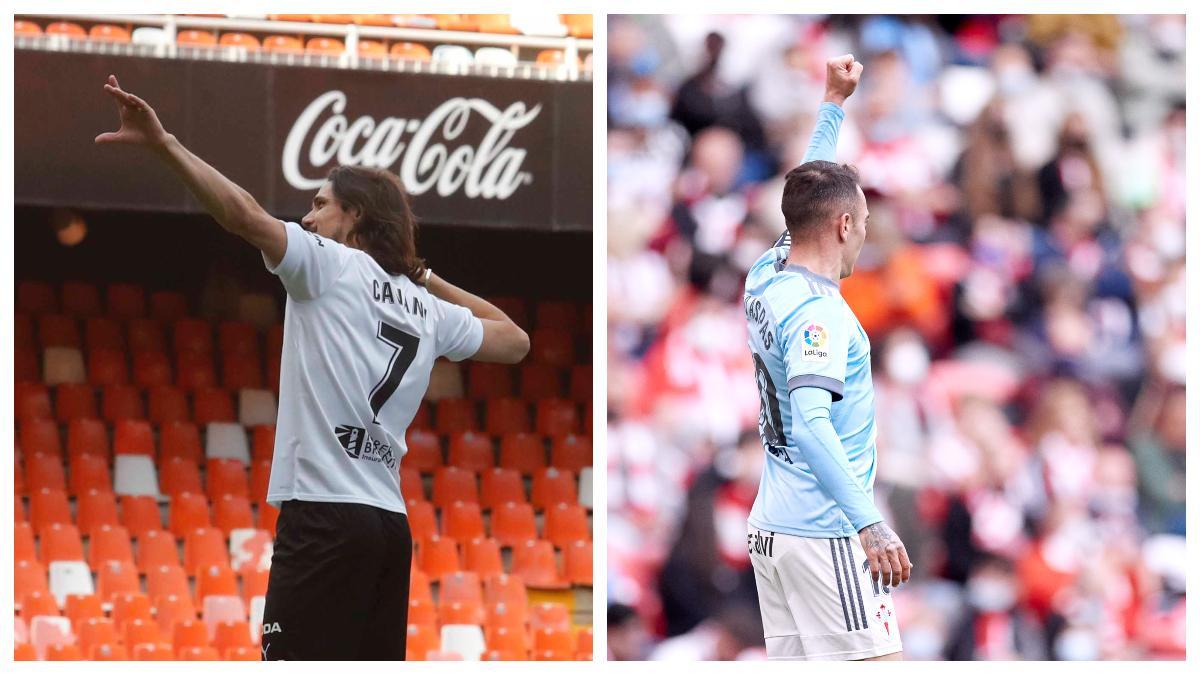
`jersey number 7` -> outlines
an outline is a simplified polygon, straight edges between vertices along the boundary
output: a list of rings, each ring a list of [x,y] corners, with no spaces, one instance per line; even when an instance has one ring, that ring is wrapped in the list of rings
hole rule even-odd
[[[373,422],[377,424],[379,411],[396,390],[415,357],[420,340],[419,336],[410,334],[396,327],[381,321],[378,327],[377,338],[395,349],[390,359],[387,369],[382,378],[372,389],[369,399],[373,415]]]

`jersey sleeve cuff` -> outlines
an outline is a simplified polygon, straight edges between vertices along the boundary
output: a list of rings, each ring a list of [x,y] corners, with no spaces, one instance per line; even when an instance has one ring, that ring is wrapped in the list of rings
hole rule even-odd
[[[293,222],[288,221],[284,223],[287,241],[284,254],[277,265],[272,267],[264,252],[262,255],[264,265],[268,271],[275,275],[279,276],[285,274],[295,266],[295,261],[298,254],[297,247],[292,240],[297,231],[301,229],[299,225]]]
[[[833,402],[842,400],[844,391],[844,383],[834,378],[819,375],[809,374],[803,374],[792,377],[788,381],[788,386],[789,394],[796,389],[805,386],[812,386],[821,388],[831,392]]]

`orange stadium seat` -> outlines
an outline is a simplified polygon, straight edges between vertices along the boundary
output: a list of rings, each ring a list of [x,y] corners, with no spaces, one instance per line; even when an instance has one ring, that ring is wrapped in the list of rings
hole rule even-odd
[[[145,533],[152,530],[161,530],[163,526],[162,518],[158,504],[154,497],[143,495],[126,495],[120,497],[119,502],[121,514],[120,522],[130,533],[132,537],[139,538]]]
[[[73,317],[57,314],[44,314],[38,317],[38,332],[40,344],[43,349],[47,347],[71,347],[78,348],[81,344],[77,321]]]
[[[442,534],[457,541],[468,542],[476,538],[484,536],[484,529],[482,513],[478,503],[474,502],[455,501],[442,511]]]
[[[427,656],[431,651],[436,651],[440,643],[440,637],[436,626],[410,623],[407,628],[406,651],[407,660],[422,661],[427,660]]]
[[[560,549],[566,549],[578,541],[591,541],[590,528],[586,509],[578,504],[570,504],[561,502],[556,505],[547,509],[545,513],[545,538]]]
[[[37,350],[33,348],[25,348],[17,347],[15,350],[14,365],[15,375],[15,381],[20,382],[35,383],[41,381],[40,362],[38,355]]]
[[[476,14],[472,16],[479,32],[502,34],[510,34],[515,35],[520,33],[517,29],[513,27],[507,14]]]
[[[136,561],[139,568],[144,570],[164,566],[180,566],[181,562],[174,536],[164,530],[154,529],[147,529],[138,536],[138,547]]]
[[[259,569],[248,569],[241,572],[242,596],[244,601],[249,604],[254,597],[265,596],[267,590],[269,579],[269,570]]]
[[[503,547],[516,547],[526,541],[537,538],[537,527],[533,508],[530,504],[522,502],[506,502],[493,509],[491,524],[491,536],[497,540]]]
[[[29,454],[24,457],[25,467],[25,485],[27,489],[35,491],[44,488],[55,490],[66,490],[65,474],[60,456],[58,453],[52,455],[48,454]]]
[[[500,435],[531,431],[532,427],[531,423],[529,406],[523,399],[511,397],[489,399],[485,404],[485,429],[489,434]]]
[[[405,497],[406,501],[425,501],[427,498],[420,472],[414,468],[402,463],[399,470],[401,489],[402,493]]]
[[[73,594],[66,597],[65,615],[71,622],[74,630],[78,635],[82,623],[92,618],[106,618],[103,605],[99,596],[95,594],[85,595]]]
[[[409,603],[408,624],[437,624],[437,606],[432,601],[428,600],[410,598]]]
[[[476,573],[483,580],[503,573],[503,564],[499,542],[492,538],[484,537],[477,537],[466,541],[464,545],[463,565],[466,570]]]
[[[574,344],[569,332],[560,328],[548,328],[536,328],[530,335],[532,361],[549,365],[559,368],[568,368],[575,362],[574,351]]]
[[[170,421],[162,423],[159,430],[160,450],[160,462],[176,457],[188,460],[198,464],[204,453],[200,440],[199,431],[194,423],[183,421]]]
[[[422,400],[409,426],[410,429],[420,429],[431,430],[433,427],[431,422],[432,418],[431,407],[428,401]]]
[[[237,417],[232,398],[226,390],[212,387],[202,387],[196,389],[193,393],[194,422],[199,426],[204,426],[213,422],[237,422]]]
[[[79,454],[70,454],[70,494],[78,497],[92,491],[110,491],[113,485],[108,466],[109,462],[106,455]]]
[[[347,14],[315,14],[311,16],[311,21],[315,23],[320,23],[342,25],[353,23],[355,15]]]
[[[250,500],[256,503],[265,502],[268,491],[271,468],[272,463],[270,459],[256,459],[252,461],[250,469],[249,492]]]
[[[84,620],[78,628],[77,635],[81,649],[86,654],[92,654],[95,648],[106,645],[110,647],[117,644],[119,640],[115,624],[111,619],[94,617]]]
[[[171,661],[175,660],[174,651],[170,643],[166,642],[161,642],[156,644],[138,644],[133,646],[132,651],[132,658],[136,661]]]
[[[566,330],[571,333],[579,333],[581,319],[577,305],[564,301],[544,301],[537,303],[535,309],[535,320],[534,324],[536,328],[550,328]]]
[[[56,643],[45,646],[45,661],[79,661],[83,660],[83,654],[77,645],[73,643]]]
[[[293,54],[300,54],[304,52],[304,46],[300,39],[291,36],[275,35],[271,35],[264,39],[262,45],[264,51],[276,53]]]
[[[512,574],[521,578],[527,587],[551,589],[566,587],[558,571],[554,548],[550,542],[543,540],[529,540],[518,546],[515,546],[513,551]]]
[[[188,313],[188,306],[186,297],[183,293],[175,291],[155,291],[150,296],[150,317],[158,321],[169,324],[186,317]]]
[[[136,284],[122,283],[115,283],[108,286],[106,295],[108,312],[111,316],[124,319],[138,318],[144,316],[146,311],[146,301],[144,289]]]
[[[529,621],[531,630],[547,627],[565,629],[569,629],[571,625],[569,610],[564,604],[552,602],[538,602],[530,605]]]
[[[441,600],[438,604],[438,615],[439,623],[443,625],[466,625],[470,624],[479,625],[483,623],[485,615],[482,603],[478,601],[449,601]]]
[[[158,644],[162,637],[160,631],[156,623],[152,619],[136,618],[123,623],[123,636],[125,645],[130,649],[134,649],[138,646]]]
[[[525,363],[520,370],[520,394],[523,399],[533,402],[549,398],[555,398],[561,396],[562,386],[559,369],[540,363]]]
[[[219,661],[220,655],[216,649],[210,646],[187,646],[177,649],[177,659],[183,661]]]
[[[219,43],[222,46],[241,48],[251,52],[256,52],[260,50],[261,46],[259,40],[252,35],[246,33],[236,32],[224,33],[220,36]]]
[[[157,605],[157,599],[169,595],[185,596],[189,598],[189,606],[191,597],[187,573],[182,566],[163,565],[156,567],[152,567],[142,570],[146,576],[146,586],[147,594]],[[162,612],[157,612],[162,627],[163,619]]]
[[[438,433],[443,435],[459,431],[479,429],[474,402],[467,399],[448,399],[437,400],[435,414],[436,424],[435,428]]]
[[[283,324],[275,324],[268,329],[266,336],[266,342],[267,354],[276,358],[280,356],[282,350],[283,340]]]
[[[17,522],[15,525],[14,541],[15,561],[30,560],[37,560],[37,556],[34,537],[32,528],[28,522]]]
[[[246,497],[227,494],[214,501],[212,517],[214,525],[224,533],[227,538],[232,530],[240,528],[254,528],[253,517],[250,502]]]
[[[578,431],[578,414],[575,403],[564,399],[544,399],[537,402],[536,422],[535,427],[538,433],[553,437],[554,436],[570,434]]]
[[[95,390],[91,385],[84,383],[64,383],[55,387],[55,406],[56,418],[61,422],[68,422],[73,419],[82,418],[96,418],[98,414],[96,406]]]
[[[198,575],[201,571],[213,566],[229,566],[230,563],[223,533],[215,528],[201,527],[190,531],[184,537],[184,569],[190,575]]]
[[[125,352],[102,347],[93,347],[88,353],[88,382],[101,386],[105,384],[124,384],[130,380],[130,372],[125,362]]]
[[[472,431],[465,431],[451,435],[449,445],[449,465],[469,471],[478,473],[491,468],[495,465],[495,460],[492,441],[488,436]]]
[[[196,596],[200,603],[210,596],[239,596],[238,582],[236,575],[228,565],[215,564],[204,568],[197,573],[196,586]]]
[[[253,646],[231,646],[221,653],[222,660],[229,661],[261,661],[261,653],[259,647]],[[241,627],[246,629],[246,626]]]
[[[361,57],[382,58],[387,56],[388,52],[386,45],[382,41],[363,39],[358,40],[358,55]]]
[[[34,315],[57,312],[58,302],[56,294],[52,286],[48,283],[35,281],[22,281],[17,283],[16,294],[16,312]]]
[[[149,594],[155,610],[154,615],[161,632],[168,636],[173,634],[175,625],[181,622],[194,620],[197,616],[190,594],[186,589],[186,577],[183,577],[185,590],[181,593],[166,593],[159,595]],[[173,574],[183,575],[182,568],[173,567]]]
[[[169,529],[175,537],[182,538],[194,529],[211,527],[208,499],[203,494],[183,493],[172,496],[168,512]]]
[[[512,368],[504,364],[489,363],[472,361],[467,365],[468,396],[473,399],[489,399],[510,396],[513,390]]]
[[[432,604],[433,600],[431,585],[429,578],[417,565],[417,561],[414,558],[410,578],[410,600],[418,600]]]
[[[176,423],[191,423],[192,417],[186,394],[181,390],[172,386],[153,386],[148,390],[149,410],[148,420],[155,424],[164,425]]]
[[[276,529],[276,524],[279,513],[279,509],[268,504],[259,503],[258,507],[258,511],[256,515],[256,528],[268,531],[274,538]]]
[[[501,439],[500,443],[499,466],[516,470],[524,474],[530,474],[547,465],[546,453],[542,437],[536,434],[519,432],[504,435]]]
[[[586,403],[592,401],[592,388],[593,384],[592,375],[592,366],[588,364],[578,364],[572,367],[570,375],[569,394],[571,400],[582,403]]]
[[[445,574],[455,572],[461,569],[457,543],[455,540],[443,537],[433,536],[418,542],[416,547],[419,565],[424,573],[430,577],[437,578]]]
[[[580,472],[583,468],[593,466],[593,455],[591,438],[570,434],[554,437],[551,442],[550,466],[576,473]]]
[[[474,602],[482,605],[483,599],[482,588],[480,578],[474,572],[459,571],[442,575],[439,579],[439,603],[458,601]]]
[[[486,636],[486,641],[489,651],[485,660],[525,661],[529,659],[529,646],[526,631],[522,628],[513,628],[505,626],[489,627]]]
[[[560,503],[577,504],[577,489],[575,477],[571,472],[549,467],[534,471],[531,489],[531,504],[540,509],[548,509]]]
[[[72,316],[79,318],[97,316],[102,313],[99,289],[93,284],[77,281],[65,281],[61,287],[63,313]],[[96,26],[93,30],[100,27]]]
[[[550,660],[571,660],[573,653],[573,642],[570,629],[544,627],[533,631],[533,639],[534,643],[533,652],[534,659],[539,661]]]
[[[305,45],[304,49],[306,53],[314,54],[333,55],[342,55],[345,51],[345,46],[341,41],[333,38],[318,36],[309,39]]]
[[[123,353],[125,349],[125,342],[122,324],[115,319],[107,317],[90,317],[85,322],[85,343],[89,351],[100,349],[111,350]]]
[[[225,388],[232,391],[243,389],[261,389],[263,385],[262,366],[256,354],[240,354],[238,355],[227,355],[223,358],[222,373],[222,380]]]
[[[36,592],[49,593],[49,587],[45,567],[36,560],[16,560],[14,564],[14,598],[22,598],[31,593]]]
[[[567,26],[569,35],[578,38],[589,39],[593,37],[593,18],[591,14],[561,14],[562,22]]]
[[[438,534],[435,508],[432,503],[421,501],[412,501],[405,504],[412,538],[414,542],[424,541]]]
[[[460,14],[434,14],[437,29],[445,31],[467,31],[471,32],[480,30],[474,15]]]
[[[92,531],[89,541],[88,562],[93,569],[97,569],[103,563],[111,561],[126,563],[132,565],[134,561],[131,541],[127,530],[119,526],[104,525]]]
[[[199,493],[204,492],[198,465],[195,461],[179,457],[164,458],[158,462],[160,491],[165,495],[172,496],[185,492],[192,493]]]
[[[311,22],[313,15],[309,14],[268,14],[268,19],[272,21],[308,22]]]
[[[97,570],[97,594],[103,602],[111,602],[116,595],[140,592],[140,585],[137,568],[131,563],[115,561],[106,561],[100,565]]]
[[[513,469],[497,467],[480,473],[481,483],[480,490],[481,504],[484,509],[494,509],[507,502],[525,503],[527,500],[520,472]]]
[[[399,24],[393,23],[393,15],[383,14],[356,14],[352,16],[352,22],[356,25],[387,27],[394,27]]]
[[[563,66],[567,63],[564,50],[551,49],[539,51],[536,57],[536,63],[541,66],[546,67],[559,67]],[[577,56],[576,61],[577,67],[582,66]]]
[[[139,420],[145,418],[145,413],[140,389],[132,385],[115,384],[104,387],[102,396],[101,413],[104,420],[115,423],[125,420]]]
[[[156,456],[153,430],[149,423],[141,420],[129,419],[124,419],[116,422],[114,428],[114,454],[119,455],[125,454],[144,455],[151,457]]]
[[[222,355],[259,355],[258,335],[257,331],[253,324],[243,321],[223,321],[218,326],[218,346]]]
[[[144,351],[133,353],[133,380],[140,387],[150,387],[168,385],[172,384],[172,369],[169,359],[165,353],[158,351]]]
[[[465,501],[478,502],[479,498],[475,475],[474,473],[450,466],[451,467],[439,467],[434,474],[432,494],[432,503],[443,510],[456,501]]]
[[[245,658],[241,660],[260,660],[260,653],[254,649],[254,645],[251,641],[249,623],[244,620],[218,622],[214,627],[213,646],[223,654],[228,654],[233,650],[249,650],[255,658]]]
[[[226,495],[249,498],[249,485],[246,465],[237,460],[225,458],[213,458],[207,460],[206,469],[206,491],[210,499],[214,502]]]
[[[90,455],[107,460],[111,458],[111,451],[106,427],[100,420],[79,418],[68,423],[67,432],[67,455],[72,458],[78,455]]]
[[[173,644],[179,660],[216,660],[216,653],[209,645],[207,629],[203,622],[192,619],[186,619],[175,624],[173,631]],[[196,651],[204,649],[212,651],[211,655]]]
[[[252,434],[252,458],[255,460],[270,459],[273,457],[273,453],[275,434],[275,425],[259,425],[254,427]]]
[[[142,318],[132,318],[127,325],[128,344],[130,351],[135,355],[135,364],[137,355],[143,352],[163,352],[165,348],[165,341],[161,325],[156,319]]]
[[[77,524],[80,530],[85,533],[90,533],[103,525],[118,526],[120,523],[115,495],[111,491],[111,483],[108,483],[105,489],[91,489],[77,496]]]
[[[72,525],[72,520],[70,506],[65,492],[60,490],[43,489],[30,492],[30,522],[35,532],[40,534],[55,524]]]
[[[58,425],[52,420],[43,418],[21,419],[18,431],[17,444],[25,455],[41,454],[56,457],[62,457],[62,449]]]
[[[77,24],[69,22],[55,22],[48,25],[46,28],[46,34],[64,35],[73,38],[82,38],[88,36],[82,27]]]
[[[441,448],[437,435],[429,431],[411,428],[405,433],[408,450],[402,461],[403,465],[424,472],[429,473],[443,465]]]
[[[200,354],[211,354],[213,350],[212,328],[208,321],[199,318],[185,317],[175,321],[173,327],[173,347],[177,354],[188,352]]]
[[[213,360],[211,355],[186,352],[177,355],[177,380],[176,384],[184,390],[191,391],[201,388],[212,388],[218,386]]]
[[[41,28],[38,24],[29,21],[19,20],[14,20],[14,35],[41,35],[43,32]]]
[[[194,30],[182,30],[177,35],[176,41],[179,46],[194,47],[213,47],[217,46],[217,40],[216,35],[208,31]]]
[[[130,42],[130,34],[128,30],[119,26],[104,24],[99,24],[92,27],[89,31],[89,38],[93,40],[98,40],[116,42]]]
[[[425,45],[409,42],[397,42],[391,46],[388,53],[395,58],[426,62],[430,61],[432,57],[431,52]]]

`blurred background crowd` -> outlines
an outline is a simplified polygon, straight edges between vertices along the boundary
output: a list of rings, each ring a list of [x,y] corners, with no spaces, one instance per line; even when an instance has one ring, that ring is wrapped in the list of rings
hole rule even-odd
[[[744,521],[756,493],[764,455],[757,434],[758,402],[740,298],[746,269],[785,230],[780,205],[784,173],[801,161],[824,89],[825,59],[849,52],[866,65],[862,83],[846,105],[837,159],[857,166],[872,214],[866,246],[841,292],[871,337],[878,427],[877,503],[915,562],[914,578],[894,596],[908,659],[1156,659],[1184,657],[1185,29],[1183,16],[1037,16],[836,16],[608,17],[608,620],[610,659],[724,659],[765,657]]]

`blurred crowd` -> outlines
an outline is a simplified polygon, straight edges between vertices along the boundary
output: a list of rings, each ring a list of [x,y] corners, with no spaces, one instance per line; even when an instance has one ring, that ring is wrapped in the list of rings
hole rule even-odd
[[[872,339],[878,431],[876,501],[915,562],[914,578],[895,595],[906,659],[1156,659],[1184,657],[1184,432],[1185,32],[1183,16],[1037,16],[610,17],[608,37],[608,578],[610,659],[749,659],[765,657],[744,527],[764,459],[757,433],[758,402],[740,298],[745,271],[784,229],[780,200],[784,174],[802,159],[824,89],[825,59],[850,52],[866,65],[862,83],[846,105],[837,159],[857,166],[872,214],[866,246],[841,292]]]

